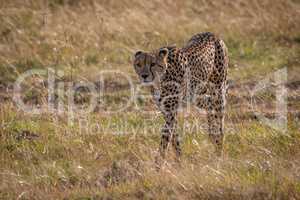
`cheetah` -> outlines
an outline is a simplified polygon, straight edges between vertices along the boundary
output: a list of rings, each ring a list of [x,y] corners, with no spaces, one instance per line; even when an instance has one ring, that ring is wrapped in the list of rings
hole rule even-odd
[[[174,46],[168,46],[160,48],[151,52],[137,51],[134,56],[133,63],[134,68],[142,84],[149,85],[154,99],[158,108],[164,116],[165,123],[161,131],[161,140],[159,150],[161,158],[165,158],[166,150],[170,142],[174,148],[177,158],[180,158],[182,152],[180,140],[180,136],[176,131],[177,121],[176,117],[181,103],[189,99],[196,108],[205,109],[207,114],[208,128],[208,134],[211,141],[215,147],[215,151],[218,156],[222,155],[224,132],[224,115],[226,100],[227,84],[227,72],[229,59],[227,47],[224,42],[212,33],[207,32],[194,35],[181,49]]]

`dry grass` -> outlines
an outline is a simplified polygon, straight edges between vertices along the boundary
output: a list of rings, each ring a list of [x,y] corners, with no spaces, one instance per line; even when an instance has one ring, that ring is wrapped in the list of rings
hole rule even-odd
[[[0,199],[217,199],[300,199],[300,135],[299,118],[300,106],[299,102],[300,59],[300,4],[297,0],[229,1],[198,1],[194,0],[180,1],[167,1],[125,0],[121,1],[91,0],[6,1],[0,0],[0,137]],[[108,79],[105,90],[105,101],[100,103],[95,111],[86,116],[75,115],[73,124],[69,124],[67,112],[57,114],[29,115],[21,112],[12,101],[11,85],[20,74],[29,69],[50,67],[64,72],[64,76],[56,78],[58,83],[71,81],[76,82],[89,80],[98,85],[98,72],[102,70],[117,69],[129,75],[137,86],[137,80],[131,65],[132,54],[138,49],[150,50],[168,44],[181,45],[195,33],[204,31],[215,32],[223,38],[228,46],[230,55],[230,85],[227,108],[225,153],[223,158],[216,159],[206,135],[205,117],[194,112],[187,114],[181,113],[179,130],[183,133],[184,151],[181,167],[175,164],[171,155],[162,171],[157,172],[154,160],[158,146],[160,126],[163,122],[160,116],[155,113],[144,113],[132,104],[123,112],[106,115],[105,110],[118,108],[130,94],[129,86],[123,78],[113,76]],[[260,122],[254,114],[249,95],[258,82],[284,66],[288,72],[287,88],[288,92],[288,124],[287,133],[283,134]],[[24,86],[35,88],[23,95],[29,104],[43,104],[47,102],[46,86],[35,77]],[[258,103],[256,109],[270,117],[274,117],[275,101],[273,92],[270,88],[254,97]],[[138,99],[138,103],[145,110],[155,110],[151,100]],[[89,129],[82,129],[78,120],[84,120],[88,125]],[[204,126],[199,129],[190,128],[196,122]],[[86,101],[79,96],[79,102]]]

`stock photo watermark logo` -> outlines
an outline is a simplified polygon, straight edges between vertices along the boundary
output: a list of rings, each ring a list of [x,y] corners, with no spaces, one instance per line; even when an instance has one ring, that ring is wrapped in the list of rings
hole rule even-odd
[[[66,112],[69,124],[73,124],[77,116],[86,116],[90,113],[95,111],[98,105],[102,102],[105,95],[105,80],[108,76],[121,77],[124,79],[128,87],[126,93],[127,91],[129,97],[116,108],[118,109],[107,109],[100,112],[108,114],[113,114],[125,112],[132,106],[136,110],[142,113],[157,115],[157,110],[151,110],[144,108],[148,105],[142,105],[138,102],[142,100],[151,99],[154,97],[154,102],[156,99],[158,94],[143,93],[143,87],[148,87],[141,84],[134,84],[134,82],[128,74],[117,70],[104,70],[99,72],[97,78],[98,76],[99,87],[96,86],[95,82],[86,81],[76,82],[66,82],[62,81],[58,82],[55,80],[64,76],[64,72],[60,70],[55,71],[54,69],[49,68],[47,69],[35,69],[29,70],[20,75],[14,84],[13,97],[14,101],[19,109],[28,114],[40,114],[47,113],[62,114]],[[249,91],[251,108],[258,121],[274,129],[285,133],[287,129],[287,90],[285,86],[287,79],[287,68],[283,68],[268,75],[264,79],[257,81],[256,85]],[[22,84],[27,81],[25,80],[34,77],[41,77],[42,80],[46,80],[47,83],[45,88],[47,96],[46,105],[41,106],[33,104],[26,104],[22,96],[25,91],[23,91]],[[265,116],[265,113],[261,110],[256,98],[257,94],[266,90],[270,91],[270,87],[274,89],[272,91],[275,95],[275,102],[276,106],[274,112],[276,117],[270,118]],[[76,94],[80,88],[84,88],[88,92],[84,94],[89,96],[89,99],[85,106],[79,105],[75,103]],[[183,111],[188,113],[192,110],[190,102],[187,102]],[[114,81],[120,81],[116,77]],[[204,98],[209,98],[205,94]],[[165,97],[169,99],[173,97]],[[85,123],[79,122],[81,125]]]
[[[263,80],[259,80],[255,86],[250,92],[251,106],[252,110],[259,121],[264,124],[282,133],[287,133],[287,113],[288,115],[287,108],[287,90],[286,86],[287,80],[287,68],[285,67],[267,75]],[[258,109],[258,104],[255,95],[260,92],[267,90],[269,88],[274,88],[272,92],[275,93],[275,104],[276,104],[274,112],[276,116],[272,119],[268,118]]]
[[[67,112],[69,117],[75,113],[83,115],[88,114],[94,111],[98,103],[104,95],[104,80],[106,75],[113,74],[117,74],[125,79],[129,85],[130,93],[130,99],[123,105],[119,109],[115,110],[104,111],[108,113],[121,112],[127,109],[133,101],[134,94],[134,90],[132,81],[130,77],[126,74],[120,71],[114,70],[108,70],[100,71],[98,75],[100,84],[100,88],[98,91],[96,88],[96,83],[88,81],[72,82],[56,82],[56,77],[60,78],[64,76],[64,72],[60,70],[56,71],[51,68],[46,69],[35,69],[29,70],[20,75],[14,84],[13,98],[19,109],[23,111],[28,114],[42,114],[47,112],[60,114],[61,113]],[[26,92],[22,90],[22,85],[26,80],[27,78],[31,78],[34,77],[39,77],[43,80],[46,76],[47,83],[45,88],[47,91],[47,106],[41,107],[37,105],[27,105],[22,98],[22,94]],[[75,101],[76,97],[76,93],[81,87],[88,91],[88,95],[90,96],[88,104],[84,107],[76,104]],[[64,100],[64,98],[59,98],[56,106],[54,100],[58,94],[61,97],[67,97],[67,101]]]

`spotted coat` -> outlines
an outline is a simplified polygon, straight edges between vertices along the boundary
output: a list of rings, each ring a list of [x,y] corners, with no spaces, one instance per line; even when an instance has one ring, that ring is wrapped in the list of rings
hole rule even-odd
[[[175,150],[177,156],[180,157],[182,152],[181,148],[180,137],[176,131],[177,121],[176,117],[179,109],[184,102],[188,101],[193,103],[197,108],[206,110],[207,112],[209,138],[216,147],[216,152],[219,156],[222,152],[224,133],[224,115],[226,100],[226,91],[227,89],[226,82],[228,63],[228,54],[227,49],[223,41],[210,32],[195,34],[181,49],[174,46],[163,47],[152,52],[146,52],[140,51],[136,52],[134,59],[134,67],[142,83],[147,84],[151,86],[153,95],[159,108],[163,114],[165,120],[165,124],[162,129],[162,133],[160,147],[160,155],[165,158],[165,152],[170,142]]]

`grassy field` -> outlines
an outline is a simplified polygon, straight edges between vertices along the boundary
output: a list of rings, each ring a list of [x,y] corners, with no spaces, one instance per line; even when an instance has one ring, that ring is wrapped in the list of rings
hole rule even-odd
[[[38,1],[0,0],[0,199],[300,199],[300,14],[300,2],[296,0],[215,1],[179,0],[170,1],[122,0],[52,0]],[[150,98],[142,98],[136,94],[148,94],[147,88],[140,88],[131,62],[133,53],[137,50],[149,50],[172,44],[182,46],[193,34],[205,31],[214,32],[222,38],[228,46],[230,59],[228,100],[226,118],[226,134],[223,158],[217,158],[213,153],[213,148],[208,139],[205,114],[192,108],[188,111],[180,112],[178,131],[182,133],[183,149],[181,167],[175,163],[173,152],[169,151],[165,165],[160,171],[156,170],[155,162],[163,121]],[[54,108],[61,108],[51,113],[48,109],[42,114],[32,114],[23,112],[13,100],[15,81],[25,72],[32,69],[50,69],[54,71]],[[69,88],[81,82],[94,84],[97,94],[102,94],[92,112],[85,114],[70,111]],[[22,98],[26,104],[45,108],[49,102],[47,76],[31,76],[22,83]],[[262,120],[262,116],[274,121],[278,116],[278,89],[286,92],[286,127],[278,129]],[[75,92],[75,105],[85,107],[92,98],[90,92],[82,88]],[[275,84],[278,78],[283,81],[281,85]],[[132,91],[138,97],[132,100]],[[100,79],[105,71],[105,81]]]

